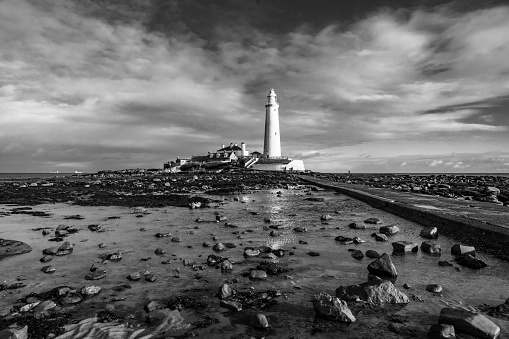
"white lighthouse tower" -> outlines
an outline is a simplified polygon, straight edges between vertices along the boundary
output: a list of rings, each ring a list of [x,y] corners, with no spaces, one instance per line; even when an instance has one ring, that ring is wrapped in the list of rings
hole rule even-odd
[[[266,111],[265,128],[264,145],[264,149],[263,156],[266,158],[276,158],[281,157],[280,133],[279,124],[279,115],[278,111],[279,105],[277,101],[277,96],[274,90],[272,88],[267,97],[269,102],[265,105]]]

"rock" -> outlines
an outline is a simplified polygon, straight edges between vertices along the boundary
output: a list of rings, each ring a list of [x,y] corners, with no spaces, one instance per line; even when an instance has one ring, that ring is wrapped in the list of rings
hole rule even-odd
[[[435,293],[441,293],[442,291],[443,290],[441,285],[437,284],[430,284],[426,286],[426,291],[432,292]]]
[[[380,254],[377,252],[373,250],[367,250],[365,254],[367,256],[365,257],[374,258],[380,258]]]
[[[389,241],[388,237],[385,234],[377,233],[376,232],[375,236],[374,236],[376,241],[384,242],[388,242]]]
[[[157,255],[162,255],[166,253],[166,251],[161,248],[156,248],[155,253]]]
[[[429,339],[452,339],[456,338],[454,326],[446,324],[435,324],[430,327],[427,337]]]
[[[233,243],[229,242],[224,244],[226,248],[233,249],[231,248],[236,248],[237,246]]]
[[[320,253],[318,252],[311,251],[307,253],[309,256],[320,256]]]
[[[479,269],[482,268],[487,267],[487,264],[483,261],[479,259],[474,258],[471,254],[465,254],[467,255],[456,258],[456,262],[461,265],[464,266],[475,269]]]
[[[102,289],[101,287],[97,286],[83,286],[80,291],[80,294],[85,296],[89,296],[98,294]]]
[[[392,243],[393,251],[396,252],[417,252],[418,250],[418,245],[415,243],[408,241],[398,241]]]
[[[261,253],[268,253],[272,252],[272,248],[268,246],[263,245],[258,248]]]
[[[43,273],[50,274],[54,273],[56,270],[55,268],[50,265],[46,266],[45,266],[41,268],[41,270]]]
[[[254,315],[250,318],[250,322],[253,327],[258,328],[266,328],[269,326],[268,322],[264,314],[259,313],[259,314]]]
[[[141,279],[141,274],[139,272],[136,272],[132,273],[126,278],[132,281],[137,281]]]
[[[453,264],[445,260],[441,261],[439,261],[438,264],[439,266],[443,266],[445,267],[449,266],[453,266]]]
[[[260,250],[252,248],[245,248],[244,253],[244,257],[254,257],[260,255]]]
[[[295,232],[301,233],[302,232],[307,232],[307,229],[299,226],[297,227],[296,227],[292,230]]]
[[[221,262],[221,270],[222,272],[231,271],[233,270],[233,266],[231,262],[228,260],[224,260],[226,261]]]
[[[149,313],[157,309],[159,305],[156,301],[150,301],[149,303],[144,306],[145,311]]]
[[[451,250],[451,254],[456,255],[464,255],[469,254],[475,257],[476,253],[475,250],[475,248],[471,246],[465,246],[458,244],[456,244],[452,246]]]
[[[70,251],[72,252],[74,245],[71,243],[67,241],[66,241],[59,247],[58,252],[66,251]]]
[[[227,217],[225,216],[220,215],[216,215],[216,221],[226,221],[227,219]]]
[[[500,332],[500,328],[487,318],[480,314],[471,312],[465,309],[459,308],[454,308],[444,307],[441,311],[438,321],[441,324],[448,324],[454,326],[455,332],[468,334],[478,338],[493,339],[497,337]]]
[[[173,237],[171,240],[171,242],[181,242],[181,238],[179,237]]]
[[[352,252],[351,256],[356,259],[362,259],[364,256],[363,252],[360,250],[354,250],[356,251]]]
[[[67,295],[62,299],[61,298],[60,303],[64,305],[73,305],[81,302],[82,300],[83,302],[83,297],[80,295],[75,293],[71,293]]]
[[[227,249],[225,245],[221,243],[218,243],[213,246],[213,250],[217,252],[224,251]]]
[[[441,249],[440,244],[435,243],[430,241],[426,241],[422,243],[420,248],[423,253],[434,254],[441,254]]]
[[[20,329],[10,328],[5,328],[7,329],[0,330],[0,339],[28,339],[28,325],[26,325],[26,326]]]
[[[43,263],[46,262],[50,261],[55,257],[51,255],[46,255],[42,257],[39,261]]]
[[[98,280],[103,278],[106,277],[106,273],[107,272],[98,270],[93,272],[88,273],[85,277],[86,280]]]
[[[378,278],[358,285],[342,286],[336,289],[336,297],[348,301],[354,301],[361,300],[366,302],[378,304],[383,303],[399,304],[404,303],[409,303],[409,299],[406,295],[395,288],[393,284],[389,281]]]
[[[371,224],[380,224],[383,222],[380,219],[372,217],[373,218],[369,218],[365,220],[364,219],[364,223]]]
[[[207,248],[212,246],[211,242],[205,242],[201,245],[206,248]]]
[[[397,272],[395,267],[390,257],[387,253],[383,253],[381,257],[369,264],[367,268],[370,273],[377,276],[382,277],[394,278],[397,277]]]
[[[315,312],[319,317],[330,320],[334,320],[340,322],[351,323],[357,321],[348,307],[346,302],[330,295],[322,291],[319,295],[314,297],[313,302],[313,308]]]
[[[42,253],[46,255],[56,255],[57,251],[58,253],[59,247],[52,247],[44,249]]]
[[[103,243],[101,243],[97,246],[100,248],[106,248],[107,246],[107,244]]]
[[[335,236],[335,241],[337,241],[345,245],[354,243],[353,238],[351,238],[343,236],[337,236],[336,238]]]
[[[277,257],[283,257],[285,254],[285,250],[280,249],[276,249],[272,251],[272,255],[273,254]]]
[[[117,251],[108,255],[107,256],[108,260],[116,262],[120,261],[123,257],[122,253],[121,251]]]
[[[40,303],[36,306],[33,309],[34,313],[40,313],[48,311],[56,307],[57,305],[51,300],[47,300]]]
[[[51,233],[47,230],[43,230],[42,233],[43,236],[45,236]]]
[[[358,237],[355,237],[352,239],[353,243],[358,244],[360,244],[366,242]]]
[[[348,226],[353,229],[366,229],[366,225],[362,224],[360,224],[353,222],[354,223],[350,223]]]
[[[267,275],[266,271],[260,270],[251,270],[249,278],[252,280],[263,280],[267,279]]]
[[[438,229],[435,227],[426,227],[421,230],[420,235],[422,237],[430,239],[437,239],[438,237]]]
[[[146,275],[145,276],[145,281],[152,282],[156,281],[156,277],[155,274],[151,273],[150,273]]]
[[[221,300],[220,302],[220,306],[224,308],[226,308],[235,312],[239,312],[242,311],[242,305],[240,302],[232,301]]]
[[[394,225],[389,225],[391,226],[384,226],[380,227],[379,232],[380,233],[387,235],[392,235],[397,233],[400,231],[398,227]]]
[[[157,233],[156,232],[155,237],[159,238],[172,236],[171,235],[171,233],[167,232],[169,233]]]
[[[90,272],[100,271],[104,272],[106,271],[105,267],[97,263],[94,263],[90,268]]]
[[[328,215],[321,215],[320,220],[323,221],[327,221],[332,219],[332,216]]]
[[[403,284],[403,288],[408,289],[412,288],[411,287],[408,283],[404,283],[406,284]]]
[[[233,295],[234,291],[233,290],[228,284],[224,283],[219,289],[219,298],[221,299],[225,299]]]

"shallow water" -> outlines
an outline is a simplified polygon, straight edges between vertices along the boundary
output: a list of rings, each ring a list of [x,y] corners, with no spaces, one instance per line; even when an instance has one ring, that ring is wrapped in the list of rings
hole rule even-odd
[[[371,207],[366,204],[328,190],[320,190],[308,196],[308,188],[297,189],[267,191],[238,196],[239,201],[234,201],[232,196],[221,197],[225,201],[208,209],[158,208],[139,218],[129,208],[113,207],[85,207],[60,204],[35,206],[34,210],[52,213],[50,218],[16,215],[0,217],[0,238],[24,241],[34,248],[31,253],[5,259],[0,262],[2,269],[1,281],[14,282],[18,276],[24,275],[26,287],[11,292],[3,291],[0,297],[0,314],[6,314],[18,298],[31,292],[42,292],[61,285],[78,287],[95,285],[102,286],[104,290],[94,298],[95,308],[80,311],[88,317],[107,303],[115,305],[116,312],[134,314],[134,319],[142,321],[146,314],[142,307],[150,300],[163,300],[182,294],[198,297],[212,306],[204,311],[185,310],[181,313],[189,324],[199,319],[205,313],[219,320],[217,324],[192,331],[201,336],[215,338],[272,337],[276,338],[335,337],[339,334],[345,338],[395,338],[401,336],[388,331],[388,314],[419,326],[415,336],[425,338],[428,327],[436,322],[440,309],[446,305],[474,307],[483,303],[502,304],[509,296],[509,264],[489,256],[478,254],[489,266],[479,271],[459,266],[441,267],[436,264],[440,260],[454,261],[449,248],[457,242],[443,236],[439,238],[443,253],[440,257],[429,256],[420,252],[391,257],[398,271],[396,287],[408,295],[418,295],[424,302],[413,301],[405,307],[390,306],[385,309],[365,310],[351,306],[358,321],[350,326],[315,320],[311,301],[313,296],[323,291],[333,295],[337,286],[364,283],[367,278],[367,266],[373,259],[353,259],[348,249],[373,250],[392,253],[392,241],[409,240],[419,244],[426,239],[419,237],[421,226]],[[278,298],[279,304],[262,311],[267,317],[271,326],[268,330],[256,331],[249,324],[249,317],[256,310],[245,310],[235,315],[221,308],[214,294],[222,282],[235,277],[240,281],[231,287],[242,291],[252,286],[257,290],[280,289],[284,295]],[[287,263],[291,271],[263,282],[252,282],[238,274],[256,266],[256,260],[243,260],[243,247],[269,244],[296,253],[277,259],[282,263]],[[50,227],[54,230],[59,224],[74,225],[81,230],[65,239],[76,244],[72,255],[54,258],[50,263],[39,263],[44,248],[61,245],[47,240],[39,231],[33,232],[33,228]],[[201,247],[204,241],[211,241],[214,235],[222,242],[234,242],[238,247],[221,253],[235,262],[233,273],[225,274],[213,268],[195,271],[180,262],[184,258],[203,265],[213,249]],[[116,250],[124,251],[123,260],[106,264],[107,277],[97,281],[87,281],[83,279],[100,253],[111,253]],[[376,241],[369,235],[383,225],[396,225],[402,230],[386,243]],[[136,271],[142,273],[147,270],[156,274],[157,280],[152,283],[143,281],[129,282],[125,277]],[[270,230],[264,230],[264,217],[270,217],[273,223],[288,226],[277,238],[269,236]],[[350,229],[347,225],[352,222],[361,223],[369,217],[377,217],[383,221],[382,225],[373,225],[364,230]],[[196,223],[195,219],[215,220],[214,211],[224,215],[240,228],[225,227],[224,222]],[[342,245],[333,240],[338,235],[361,238],[367,242],[357,245]],[[425,286],[432,283],[442,284],[443,292],[438,296],[425,291]],[[155,238],[157,232],[169,232],[181,238],[182,242],[171,242],[171,237]],[[87,230],[89,224],[100,224],[107,232],[97,233]],[[51,264],[57,271],[51,275],[41,273],[40,267]],[[117,293],[111,287],[130,283],[133,288]],[[325,202],[311,202],[303,199],[311,196],[325,198]],[[84,220],[64,220],[64,216],[81,214]],[[307,227],[308,233],[293,233],[295,226]],[[163,257],[153,254],[157,246],[167,251]],[[334,218],[324,223],[320,221],[321,214],[329,214]],[[248,230],[255,232],[242,234],[243,240],[231,232]],[[495,320],[503,328],[501,338],[506,338],[506,323]],[[126,297],[125,301],[110,302],[113,296]],[[9,210],[13,206],[0,205],[0,212]],[[320,252],[318,257],[308,256],[309,251]],[[411,290],[402,289],[403,283],[411,284]],[[98,243],[105,243],[109,246],[99,250]],[[172,263],[165,265],[160,262],[169,259]],[[302,239],[309,244],[298,244]],[[117,215],[120,219],[107,219]]]

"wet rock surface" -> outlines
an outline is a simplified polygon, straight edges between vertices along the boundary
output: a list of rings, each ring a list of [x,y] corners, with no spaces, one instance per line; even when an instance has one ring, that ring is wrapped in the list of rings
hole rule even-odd
[[[374,209],[353,199],[307,185],[286,174],[268,176],[266,181],[261,174],[212,174],[157,176],[124,177],[78,178],[67,186],[62,185],[74,199],[92,200],[99,206],[97,191],[118,189],[115,200],[123,200],[116,205],[90,208],[79,205],[41,205],[28,211],[41,211],[33,214],[4,214],[2,221],[8,221],[8,231],[34,247],[33,253],[8,258],[3,261],[5,275],[0,302],[0,329],[16,324],[17,328],[27,325],[31,338],[71,337],[96,331],[103,335],[117,333],[133,338],[151,334],[158,338],[172,337],[249,338],[306,338],[310,337],[381,338],[424,337],[445,303],[451,304],[503,295],[505,266],[478,249],[476,257],[489,265],[486,270],[474,270],[457,263],[449,250],[438,258],[419,253],[389,257],[402,282],[379,280],[372,275],[366,283],[366,273],[383,275],[392,280],[394,274],[387,263],[367,266],[379,256],[375,253],[390,253],[393,242],[408,241],[419,244],[425,239],[419,238],[422,227]],[[408,305],[360,301],[347,301],[355,323],[346,323],[318,315],[313,306],[314,296],[333,291],[341,285],[345,287],[365,285],[366,300],[390,300],[388,283],[398,292],[404,282],[409,282]],[[206,207],[197,199],[181,206],[159,205],[158,193],[209,199]],[[391,242],[378,242],[370,235],[381,227],[396,225],[401,231],[388,236]],[[22,218],[31,240],[27,241],[23,232],[15,233],[9,223],[11,219],[16,223]],[[442,297],[424,290],[431,282],[443,286]],[[28,202],[37,200],[37,194],[46,192],[35,187],[27,190]],[[52,261],[47,264],[38,262],[44,249],[51,249]],[[443,248],[449,249],[455,244],[441,232],[440,241]],[[56,269],[55,274],[45,275],[39,268],[51,263]],[[250,280],[251,271],[265,271],[265,279]],[[501,306],[499,311],[482,309],[504,320],[505,308]],[[216,253],[212,247],[221,242],[226,249]],[[95,272],[100,279],[92,282],[84,278]],[[129,281],[126,277],[133,273],[139,274],[140,280]],[[58,228],[60,241],[48,242]],[[158,306],[148,312],[143,308],[153,301]],[[377,218],[382,224],[364,223],[368,218]],[[255,322],[250,319],[261,313],[266,319]],[[440,260],[449,262],[453,267],[438,266]],[[486,280],[487,275],[499,279],[496,284]],[[228,285],[220,299],[220,286]],[[367,227],[351,228],[352,222]],[[344,243],[334,240],[339,235],[343,236]],[[227,219],[216,223],[216,215]],[[46,203],[54,198],[50,192],[47,197]],[[40,231],[49,231],[45,238]],[[221,195],[214,194],[222,187]]]

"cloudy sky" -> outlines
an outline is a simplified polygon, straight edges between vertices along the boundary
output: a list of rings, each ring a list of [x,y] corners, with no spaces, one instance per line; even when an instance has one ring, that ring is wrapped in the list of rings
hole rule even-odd
[[[263,151],[263,139],[266,96],[272,87],[277,91],[280,108],[282,153],[305,160],[307,169],[331,172],[509,172],[509,6],[506,1],[368,0],[0,0],[0,172],[97,171],[102,169],[145,168],[161,167],[163,162],[217,150],[223,144],[246,142],[249,151]]]

